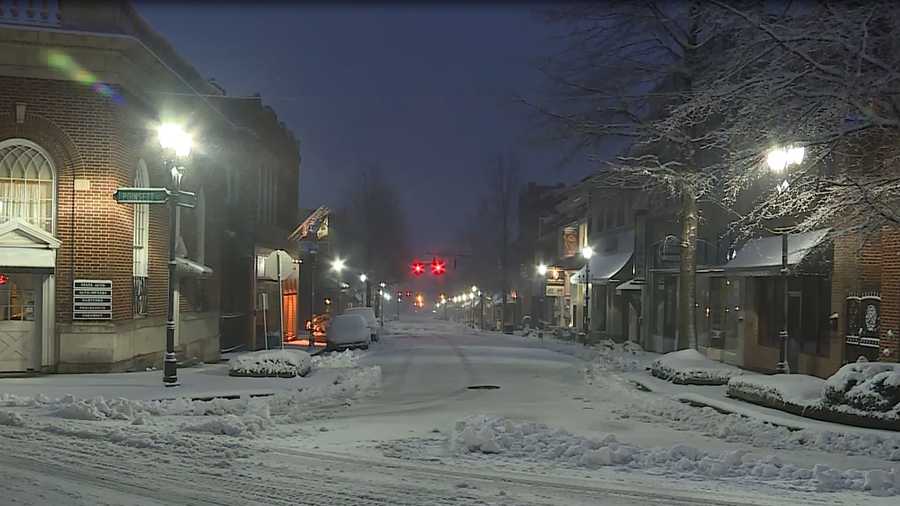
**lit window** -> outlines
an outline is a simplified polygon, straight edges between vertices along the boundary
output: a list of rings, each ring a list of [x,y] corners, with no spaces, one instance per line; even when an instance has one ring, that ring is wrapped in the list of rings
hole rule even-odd
[[[49,232],[53,233],[54,205],[54,170],[48,155],[36,145],[26,140],[14,139],[0,143],[0,222],[17,218],[44,229]]]

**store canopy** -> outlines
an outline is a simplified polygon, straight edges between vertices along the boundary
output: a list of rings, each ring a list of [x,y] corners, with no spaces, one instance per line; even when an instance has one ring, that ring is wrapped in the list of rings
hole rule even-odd
[[[599,254],[594,255],[590,260],[590,273],[591,283],[598,283],[603,284],[607,283],[621,271],[631,259],[632,255],[632,248],[628,247],[627,251],[622,251],[605,255]],[[585,283],[585,279],[586,269],[583,267],[573,275],[570,282],[582,284]]]
[[[725,271],[739,271],[747,275],[770,275],[780,270],[782,261],[782,236],[769,236],[748,241],[725,266]],[[788,239],[788,266],[795,266],[801,262],[812,249],[822,242],[828,233],[828,228],[803,233],[789,234]]]

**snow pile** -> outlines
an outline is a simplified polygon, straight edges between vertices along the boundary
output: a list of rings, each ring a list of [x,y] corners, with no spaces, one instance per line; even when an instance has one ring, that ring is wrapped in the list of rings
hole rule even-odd
[[[305,352],[298,350],[285,350],[263,350],[245,353],[235,356],[229,360],[229,375],[237,376],[269,377],[273,376],[286,377],[304,376],[311,370],[311,357]]]
[[[788,403],[800,406],[810,405],[821,400],[825,381],[817,377],[799,374],[778,374],[769,376],[763,375],[748,375],[732,377],[729,381],[727,389],[728,395],[740,398],[749,396],[778,403]]]
[[[348,350],[337,352],[325,353],[312,357],[312,366],[314,369],[335,368],[349,368],[356,367],[359,361],[365,353],[365,351],[348,349]]]
[[[226,417],[235,416],[252,420],[260,419],[289,423],[310,418],[314,409],[325,406],[343,405],[355,398],[368,394],[378,389],[381,383],[381,369],[377,366],[346,370],[336,374],[330,380],[302,387],[295,391],[283,391],[270,396],[234,399],[214,399],[207,401],[182,398],[170,401],[156,401],[144,404],[144,408],[151,414],[157,416],[211,416]],[[220,433],[229,433],[235,430],[225,428],[217,432],[216,425],[212,424],[208,426],[203,425],[205,432]],[[249,432],[241,428],[241,434]]]
[[[876,413],[885,418],[900,418],[900,363],[870,362],[861,361],[844,366],[826,381],[823,393],[825,403],[830,406],[851,408],[855,410],[872,413]]]
[[[651,365],[651,371],[654,376],[680,384],[719,385],[727,384],[732,377],[742,375],[746,372],[732,365],[711,360],[694,349],[686,349],[666,354],[654,361]]]
[[[0,426],[25,427],[26,423],[24,419],[20,414],[13,412],[0,411]]]
[[[816,450],[834,454],[859,455],[900,462],[900,437],[887,436],[881,433],[842,432],[807,429],[797,431],[765,422],[756,418],[750,418],[735,414],[720,413],[708,407],[698,408],[679,402],[646,396],[639,402],[635,402],[613,411],[623,419],[632,419],[649,423],[664,423],[675,429],[705,435],[729,442],[748,444],[758,448],[779,449]]]
[[[810,468],[783,463],[775,454],[758,459],[748,457],[745,450],[726,451],[722,453],[708,452],[688,445],[678,444],[668,448],[645,448],[621,442],[611,434],[596,440],[575,435],[567,431],[532,422],[516,423],[506,418],[480,415],[467,418],[457,423],[450,437],[450,448],[456,454],[498,454],[505,457],[548,463],[570,467],[596,468],[609,467],[617,469],[646,471],[652,473],[706,479],[721,479],[755,483],[764,481],[776,486],[824,491],[839,491],[844,490],[867,491],[875,495],[900,495],[900,469],[885,470],[838,470],[820,464]]]
[[[186,426],[182,429],[191,432],[203,433],[217,435],[252,437],[257,435],[271,428],[274,424],[270,418],[252,415],[239,417],[235,415],[226,415],[226,416],[214,418],[210,420]]]
[[[137,413],[146,411],[145,403],[123,399],[106,399],[101,396],[90,399],[77,399],[69,394],[61,399],[53,401],[47,401],[42,403],[54,410],[50,412],[50,416],[68,419],[94,421],[109,419],[118,420],[132,420]]]

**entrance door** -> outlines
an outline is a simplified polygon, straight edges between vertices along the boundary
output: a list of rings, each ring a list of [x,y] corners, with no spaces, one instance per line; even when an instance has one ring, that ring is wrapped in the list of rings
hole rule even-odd
[[[36,305],[39,298],[40,276],[33,274],[11,273],[9,274],[0,274],[0,372],[17,372],[38,369],[40,350],[40,337],[38,317],[39,309]]]

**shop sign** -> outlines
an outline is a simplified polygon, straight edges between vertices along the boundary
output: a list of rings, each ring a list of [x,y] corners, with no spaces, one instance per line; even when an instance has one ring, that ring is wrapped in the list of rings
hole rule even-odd
[[[112,320],[112,280],[90,280],[80,279],[73,282],[73,320],[81,321],[88,320]]]
[[[545,295],[549,297],[563,297],[565,293],[565,287],[562,285],[549,285],[549,283],[546,287]]]
[[[578,231],[576,227],[566,227],[563,231],[563,257],[573,257],[577,255],[579,250]]]

